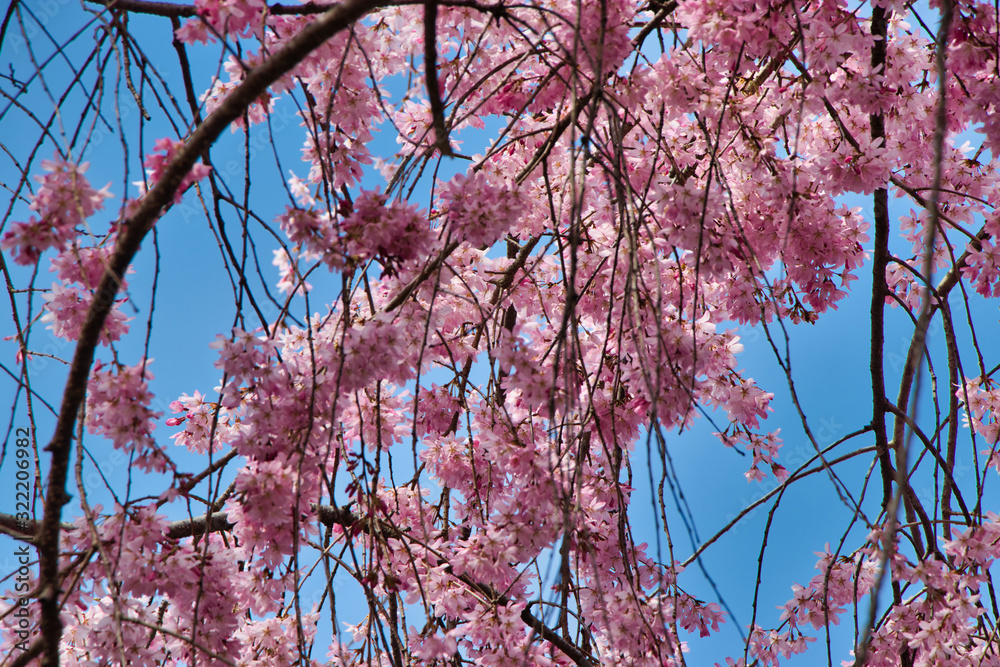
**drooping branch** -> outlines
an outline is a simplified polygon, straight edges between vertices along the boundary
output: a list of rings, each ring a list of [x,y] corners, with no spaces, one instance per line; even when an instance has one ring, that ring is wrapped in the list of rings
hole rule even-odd
[[[143,0],[86,0],[92,4],[103,5],[109,9],[167,17],[186,18],[197,16],[197,8],[193,5]],[[320,14],[332,8],[329,4],[320,4],[313,2],[309,2],[298,5],[286,5],[278,3],[268,6],[268,13],[275,15],[311,15]]]
[[[896,461],[897,469],[893,471],[889,455],[889,445],[886,422],[887,404],[884,363],[885,299],[889,293],[886,272],[890,256],[888,247],[890,231],[887,184],[883,183],[874,191],[874,242],[872,268],[873,283],[870,310],[870,372],[873,408],[872,426],[874,430],[882,483],[882,507],[888,517],[886,521],[890,535],[895,533],[897,508],[903,484],[906,484],[905,456],[900,457],[898,451]],[[887,19],[885,7],[872,8],[871,31],[874,41],[872,48],[870,62],[873,73],[881,73],[886,66],[887,46]],[[874,605],[856,651],[856,665],[866,665],[870,638],[876,622]],[[870,114],[870,137],[875,145],[884,146],[886,139],[884,115],[880,110]],[[900,588],[893,582],[893,603],[900,603]],[[886,572],[884,562],[877,579],[876,592],[880,587]],[[892,538],[887,541],[886,550],[891,549]],[[909,649],[904,649],[903,655],[909,657]],[[893,481],[897,483],[894,496]]]
[[[191,18],[199,15],[196,5],[174,3],[151,0],[85,0],[91,4],[102,5],[109,9],[164,17]],[[300,4],[291,4],[275,3],[267,6],[267,14],[279,16],[305,16],[321,14],[331,9],[333,5],[327,3],[307,2]],[[498,15],[504,11],[504,6],[500,3],[485,4],[469,0],[439,0],[439,5],[469,8]],[[391,4],[400,6],[422,4],[425,0],[402,0]]]
[[[58,667],[62,624],[59,617],[59,538],[61,509],[70,500],[65,488],[74,425],[86,393],[87,382],[101,330],[112,307],[124,274],[142,241],[166,207],[170,205],[184,177],[190,172],[198,157],[273,83],[329,38],[347,27],[370,11],[385,4],[383,0],[345,0],[311,23],[268,59],[246,74],[245,79],[191,135],[173,158],[161,177],[140,202],[136,210],[121,227],[121,232],[112,255],[99,284],[81,330],[65,387],[62,403],[54,434],[46,450],[52,453],[42,524],[37,534],[40,563],[41,632],[45,646],[42,667]]]
[[[521,613],[521,619],[539,635],[544,640],[550,643],[562,652],[580,667],[592,667],[597,663],[574,645],[564,639],[557,633],[552,630],[534,616],[525,608]]]
[[[397,294],[392,299],[384,308],[385,312],[391,312],[405,302],[413,292],[419,286],[432,275],[451,254],[455,250],[460,246],[460,243],[454,241],[447,244],[432,261],[427,262],[421,272],[412,280]]]

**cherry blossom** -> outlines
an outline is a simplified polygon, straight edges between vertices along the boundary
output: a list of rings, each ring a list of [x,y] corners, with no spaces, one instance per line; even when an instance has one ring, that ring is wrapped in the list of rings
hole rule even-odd
[[[32,264],[38,262],[41,253],[50,248],[64,249],[79,233],[78,226],[104,207],[104,200],[112,197],[107,187],[95,191],[83,175],[89,169],[89,162],[77,164],[57,156],[54,160],[43,161],[42,166],[48,173],[35,178],[40,184],[29,206],[39,217],[32,216],[28,222],[17,222],[3,235],[1,248],[14,250],[15,261],[20,264]]]
[[[189,6],[132,0],[99,13],[115,48],[102,43],[72,80],[90,94],[79,128],[109,126],[110,110],[143,106],[139,135],[120,112],[121,160],[106,166],[97,130],[67,131],[74,90],[56,103],[47,64],[10,99],[39,128],[38,99],[59,107],[35,148],[61,146],[51,161],[25,157],[0,245],[21,268],[5,264],[19,368],[8,372],[38,434],[56,433],[25,465],[52,479],[24,519],[0,520],[6,532],[36,551],[27,616],[50,665],[545,665],[778,665],[791,661],[957,666],[999,664],[992,566],[1000,553],[1000,518],[989,512],[1000,429],[992,305],[1000,297],[997,8],[981,0],[933,3],[739,0],[386,3],[363,0],[303,4],[200,0]],[[162,340],[162,293],[173,279],[176,247],[190,248],[183,261],[218,261],[224,278],[183,297],[233,296],[212,318],[207,368],[193,368],[202,339]],[[825,546],[803,525],[782,525],[803,488],[845,522]],[[101,220],[111,187],[95,190],[70,152],[141,186],[139,196]],[[799,343],[844,313],[862,312],[849,339],[802,357]],[[731,596],[704,583],[720,554],[759,573]],[[723,521],[718,505],[687,502],[692,486],[712,487],[713,503],[747,487],[756,499]],[[869,374],[849,397],[826,388],[844,358],[858,356]],[[66,391],[50,398],[51,380],[28,361],[67,357]],[[128,465],[105,476],[97,453],[104,440]],[[774,563],[814,562],[814,573],[775,578]],[[174,369],[190,370],[189,386],[162,391]],[[46,325],[73,353],[37,343]],[[136,24],[170,19],[166,38]],[[14,655],[18,637],[5,632],[1,653]],[[49,290],[35,284],[46,266],[56,279]],[[178,61],[161,69],[154,42]],[[111,85],[111,56],[128,76]],[[137,269],[113,282],[111,266]]]
[[[167,166],[179,149],[183,146],[183,142],[179,140],[174,140],[164,137],[154,143],[154,152],[148,155],[144,161],[148,178],[150,184],[154,184],[159,180]],[[180,202],[183,194],[190,186],[206,177],[212,169],[208,166],[200,163],[195,165],[189,173],[185,175],[177,189],[173,200],[175,204]],[[140,189],[144,190],[145,186],[140,183]]]
[[[102,435],[111,440],[115,447],[135,453],[134,463],[142,469],[163,472],[169,461],[151,436],[155,427],[154,420],[162,415],[149,409],[148,405],[153,397],[148,388],[148,381],[154,377],[146,368],[151,360],[133,367],[105,368],[99,363],[95,365],[88,388],[88,395],[86,425],[90,432]]]

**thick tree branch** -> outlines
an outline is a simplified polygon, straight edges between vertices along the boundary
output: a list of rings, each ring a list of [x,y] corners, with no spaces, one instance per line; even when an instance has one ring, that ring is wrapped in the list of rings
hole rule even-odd
[[[432,122],[435,135],[435,146],[442,155],[453,156],[445,124],[444,107],[441,97],[437,73],[436,29],[437,7],[437,0],[426,0],[424,7],[424,60],[425,78],[432,115]]]
[[[892,494],[892,482],[894,474],[888,452],[888,441],[886,423],[886,395],[884,365],[884,317],[885,299],[888,293],[885,273],[890,257],[888,246],[890,231],[887,188],[883,186],[874,191],[874,242],[872,266],[873,284],[870,311],[870,373],[873,397],[873,417],[872,421],[880,466],[883,496],[882,501],[883,508],[888,507]],[[872,48],[871,60],[872,72],[879,72],[885,67],[887,22],[884,8],[878,7],[873,9],[872,33],[876,40]],[[885,139],[885,126],[883,114],[879,112],[870,115],[870,134],[873,142],[883,146]]]
[[[194,5],[163,2],[152,0],[85,0],[91,4],[102,5],[109,9],[158,16],[180,18],[191,18],[198,15],[197,9]],[[306,2],[301,4],[289,4],[275,3],[267,6],[268,14],[279,16],[306,16],[320,14],[331,9],[334,5],[327,3]],[[484,4],[470,0],[439,0],[439,5],[470,8],[497,15],[501,14],[505,9],[501,3]],[[402,0],[398,2],[386,3],[379,3],[387,6],[391,4],[400,6],[421,4],[426,0]]]
[[[197,16],[197,8],[193,5],[141,0],[86,0],[93,4],[103,5],[110,9],[168,17],[185,18]],[[275,15],[311,15],[320,14],[331,9],[332,5],[310,2],[299,5],[286,5],[278,3],[268,6],[268,13]]]
[[[578,648],[564,639],[536,618],[525,608],[521,613],[521,618],[524,623],[530,627],[544,640],[550,643],[571,659],[574,663],[580,667],[592,667],[597,664],[591,657],[585,654]]]
[[[221,532],[231,530],[235,525],[229,521],[226,513],[222,511],[171,522],[165,534],[172,539],[179,539],[204,534],[206,530],[206,521],[208,525],[207,532]],[[351,528],[364,521],[363,517],[355,514],[347,507],[336,507],[327,505],[311,506],[316,511],[320,522],[326,526],[339,525],[346,528]],[[0,513],[0,529],[15,538],[30,542],[34,542],[34,535],[44,522],[31,520],[23,521],[10,514]],[[61,530],[70,531],[76,528],[73,523],[60,523]],[[399,530],[389,529],[388,532],[398,534]],[[387,533],[386,526],[382,526],[382,531]]]
[[[192,134],[179,150],[161,177],[140,202],[138,208],[123,225],[113,254],[97,289],[82,329],[66,383],[60,412],[53,437],[46,449],[52,456],[44,508],[44,517],[36,539],[40,557],[40,575],[41,630],[45,648],[42,667],[58,667],[62,624],[59,617],[59,538],[61,509],[70,500],[65,488],[74,425],[86,392],[87,381],[101,330],[113,304],[124,273],[153,224],[172,201],[183,179],[191,170],[199,155],[273,83],[329,38],[350,25],[368,12],[385,4],[382,0],[345,0],[308,25],[282,48],[256,68],[248,72],[244,80]]]

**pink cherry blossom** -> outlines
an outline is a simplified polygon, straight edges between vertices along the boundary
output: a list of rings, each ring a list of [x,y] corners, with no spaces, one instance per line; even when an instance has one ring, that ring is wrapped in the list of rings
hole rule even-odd
[[[115,369],[96,364],[89,385],[86,425],[90,433],[102,435],[111,440],[115,447],[135,454],[134,463],[143,469],[161,472],[168,466],[169,461],[151,435],[155,427],[154,420],[162,415],[149,409],[148,405],[153,397],[148,388],[148,381],[154,377],[146,368],[151,360],[133,367],[122,367]]]
[[[997,7],[982,0],[931,3],[749,0],[332,3],[196,0],[191,7],[135,0],[102,9],[95,57],[74,59],[92,16],[66,5],[40,38],[27,14],[14,17],[3,52],[12,62],[7,82],[11,205],[0,242],[14,327],[9,333],[12,440],[0,461],[27,490],[0,526],[29,553],[11,592],[48,665],[422,666],[457,664],[549,667],[830,664],[970,666],[997,665],[995,582],[1000,520],[990,509],[1000,458],[995,299],[1000,298]],[[94,190],[70,150],[126,184],[142,176],[141,196],[101,219],[110,189]],[[180,180],[163,205],[146,193],[170,174]],[[221,171],[195,200],[183,196],[210,173],[209,161]],[[4,631],[0,653],[17,657],[20,634]],[[184,154],[206,157],[182,176],[175,170]],[[0,606],[3,623],[19,612],[7,599]],[[99,335],[84,332],[106,305]],[[35,156],[64,145],[51,162]]]
[[[32,264],[37,262],[42,252],[53,247],[61,250],[80,233],[77,227],[104,207],[103,201],[112,196],[106,187],[99,191],[92,188],[88,180],[82,175],[90,168],[87,162],[76,164],[60,157],[42,162],[42,167],[49,173],[35,178],[40,184],[31,201],[30,208],[38,217],[32,216],[28,222],[16,222],[4,235],[0,247],[14,250],[15,261],[20,264]]]
[[[183,141],[170,139],[165,137],[154,142],[154,152],[149,154],[143,162],[151,185],[156,183],[160,178],[173,157],[183,145]],[[175,204],[180,202],[184,192],[194,184],[208,175],[212,169],[208,166],[197,162],[189,173],[185,175],[177,189],[173,199]]]

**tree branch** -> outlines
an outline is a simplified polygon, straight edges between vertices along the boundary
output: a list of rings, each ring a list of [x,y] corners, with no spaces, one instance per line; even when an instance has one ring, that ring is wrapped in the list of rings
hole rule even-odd
[[[444,106],[441,99],[437,71],[436,30],[437,0],[426,0],[424,7],[424,59],[425,79],[432,115],[432,122],[435,135],[435,146],[442,155],[453,156],[450,146],[444,118]]]
[[[887,430],[885,421],[887,400],[886,395],[884,365],[884,319],[885,299],[888,294],[885,272],[890,258],[888,247],[890,230],[887,189],[884,185],[874,191],[874,243],[872,265],[873,284],[870,311],[870,373],[873,397],[873,425],[880,466],[883,496],[882,507],[887,508],[892,495],[892,482],[894,474],[889,456]],[[871,63],[874,72],[885,67],[887,26],[884,7],[873,8],[872,33],[876,40],[872,48]],[[883,114],[878,112],[870,114],[870,134],[873,141],[879,145],[885,145],[885,126]]]
[[[220,511],[187,519],[178,520],[170,523],[165,535],[173,540],[204,534],[208,523],[208,532],[221,532],[231,530],[234,526],[225,512]],[[350,528],[363,521],[363,517],[356,515],[347,507],[337,507],[326,505],[317,506],[313,504],[311,508],[316,511],[320,522],[325,526],[340,525],[346,528]],[[0,513],[0,528],[16,539],[33,543],[35,535],[44,522],[32,520],[24,521],[10,514]],[[61,530],[70,531],[76,529],[77,525],[65,522],[60,524]],[[388,532],[398,534],[398,529],[390,528]],[[387,532],[384,526],[383,533]]]
[[[70,500],[65,488],[74,424],[85,395],[89,374],[100,333],[113,304],[124,273],[146,235],[165,208],[170,205],[183,179],[190,171],[199,155],[273,83],[329,38],[350,25],[368,12],[385,4],[384,0],[345,0],[311,23],[268,59],[246,74],[245,79],[192,134],[176,154],[162,176],[140,202],[136,211],[122,226],[118,241],[97,289],[81,331],[66,383],[60,412],[52,439],[45,449],[52,453],[42,524],[36,536],[40,559],[41,632],[45,646],[42,667],[58,667],[62,625],[59,615],[59,540],[61,509]]]
[[[522,621],[534,630],[542,639],[549,642],[567,656],[576,664],[580,667],[592,667],[598,663],[589,656],[584,654],[579,648],[564,639],[536,618],[525,608],[521,613],[521,617]]]
[[[85,0],[92,4],[102,5],[109,9],[167,17],[186,18],[191,18],[198,15],[197,8],[193,5],[170,3],[151,0]],[[267,13],[274,15],[311,15],[322,14],[336,5],[309,2],[298,5],[287,5],[276,3],[267,7]]]
[[[230,530],[236,525],[230,522],[225,512],[217,512],[210,514],[171,522],[165,534],[169,539],[181,539],[203,534],[207,532],[221,532]],[[592,667],[597,663],[577,647],[549,628],[525,608],[521,613],[521,619],[539,635],[544,641],[548,641],[580,667]],[[366,532],[372,531],[374,522],[356,514],[348,507],[338,507],[327,505],[311,505],[320,522],[327,527],[339,525],[348,530],[360,524]],[[464,576],[457,577],[474,589],[485,593],[502,605],[510,604],[510,599],[498,594],[489,587]],[[19,526],[33,532],[39,523],[32,521],[19,523],[15,517],[0,512],[0,526],[7,527]],[[382,535],[399,538],[403,534],[394,526],[379,520],[378,532]],[[63,530],[72,530],[77,527],[72,524],[62,524]]]
[[[108,9],[166,17],[191,18],[198,16],[197,8],[193,5],[164,2],[152,0],[85,0],[89,3],[103,6]],[[279,16],[304,16],[320,14],[333,8],[335,5],[312,2],[307,2],[300,4],[289,4],[275,3],[267,7],[267,14]],[[502,13],[505,9],[502,3],[484,4],[468,0],[439,0],[439,5],[470,8],[497,15]],[[380,3],[382,6],[395,5],[403,6],[408,5],[421,4],[426,0],[403,0],[398,2]]]

